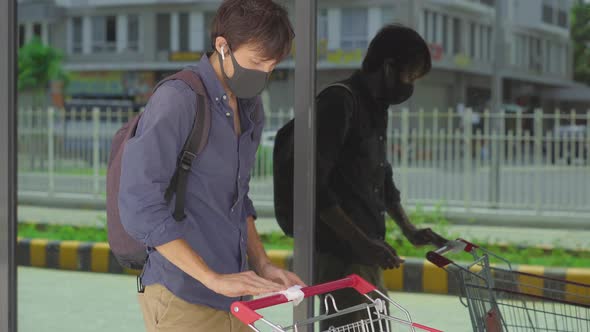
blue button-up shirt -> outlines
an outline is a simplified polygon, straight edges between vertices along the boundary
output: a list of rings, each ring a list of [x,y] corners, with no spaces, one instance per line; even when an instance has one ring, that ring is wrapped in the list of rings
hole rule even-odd
[[[234,113],[228,104],[229,100],[207,56],[203,56],[198,65],[189,68],[198,72],[204,84],[211,112],[211,126],[207,145],[193,163],[188,179],[185,208],[186,218],[181,222],[176,222],[172,216],[174,200],[168,205],[163,197],[177,164],[178,156],[192,128],[196,111],[196,95],[186,83],[178,80],[168,81],[158,88],[150,99],[140,120],[135,136],[126,143],[123,154],[119,199],[121,222],[130,235],[151,248],[182,238],[201,256],[212,270],[222,274],[237,273],[247,270],[247,217],[256,215],[252,202],[248,196],[250,176],[255,160],[264,121],[261,101],[259,97],[238,100],[242,133],[238,138],[234,129]],[[236,299],[219,295],[182,271],[156,251],[151,250],[142,281],[146,285],[160,283],[184,301],[227,311]]]

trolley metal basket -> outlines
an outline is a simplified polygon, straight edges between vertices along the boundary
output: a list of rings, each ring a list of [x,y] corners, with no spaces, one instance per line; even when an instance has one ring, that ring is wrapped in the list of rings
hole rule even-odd
[[[390,299],[373,285],[356,275],[351,275],[343,279],[300,289],[306,298],[318,295],[327,294],[323,302],[326,307],[333,306],[335,313],[319,315],[286,327],[275,324],[263,318],[256,310],[289,302],[286,296],[282,294],[278,294],[250,301],[234,302],[231,307],[231,313],[255,331],[262,331],[253,324],[259,322],[263,324],[273,332],[298,331],[298,328],[324,320],[362,310],[367,312],[369,318],[343,326],[331,327],[326,332],[344,332],[348,331],[371,332],[408,331],[416,332],[420,331],[437,332],[442,331],[413,322],[409,312],[396,302]],[[364,303],[348,308],[338,308],[333,297],[328,293],[345,288],[353,288],[368,299],[370,303]],[[401,313],[397,315],[388,312],[387,303],[394,307]],[[369,296],[371,294],[377,296]]]
[[[481,332],[535,331],[586,332],[590,331],[590,285],[539,275],[514,271],[509,262],[496,254],[462,239],[458,239],[435,251],[426,254],[429,261],[458,278],[461,294],[461,301],[468,309],[474,331]],[[468,265],[458,264],[443,255],[447,253],[462,251],[469,252],[475,261]],[[502,262],[503,267],[490,264],[490,256]]]

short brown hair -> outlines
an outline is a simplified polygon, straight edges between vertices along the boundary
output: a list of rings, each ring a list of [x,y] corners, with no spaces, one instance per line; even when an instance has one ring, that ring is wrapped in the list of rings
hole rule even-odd
[[[213,19],[211,30],[211,45],[215,51],[215,39],[220,36],[226,39],[230,48],[236,50],[245,44],[252,43],[256,46],[265,60],[271,60],[282,61],[290,52],[294,33],[285,8],[271,0],[224,0]]]

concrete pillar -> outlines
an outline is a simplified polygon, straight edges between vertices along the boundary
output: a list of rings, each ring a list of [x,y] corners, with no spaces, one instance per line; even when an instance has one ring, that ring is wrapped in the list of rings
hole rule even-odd
[[[339,49],[341,45],[341,8],[328,8],[328,49],[330,50]]]
[[[88,54],[92,53],[92,28],[91,17],[85,15],[82,19],[82,25],[83,29],[82,34],[83,38],[82,39],[82,48],[83,54]]]
[[[189,25],[189,50],[194,52],[195,51],[204,51],[209,48],[209,45],[204,45],[204,34],[207,30],[207,27],[205,25],[204,13],[200,11],[190,12]]]
[[[50,25],[46,22],[42,22],[41,25],[41,40],[44,45],[49,45],[49,27]]]
[[[123,52],[127,49],[128,45],[128,19],[127,15],[118,15],[117,18],[117,52]]]
[[[170,38],[171,52],[178,52],[180,48],[180,25],[179,14],[180,13],[176,12],[171,14],[170,24],[171,24],[170,34]]]
[[[370,41],[376,34],[382,26],[382,9],[378,7],[369,7],[368,10],[368,40]]]

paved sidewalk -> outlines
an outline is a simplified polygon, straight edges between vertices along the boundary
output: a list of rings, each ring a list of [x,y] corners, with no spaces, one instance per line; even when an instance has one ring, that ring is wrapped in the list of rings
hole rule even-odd
[[[590,227],[586,230],[563,228],[547,228],[513,227],[509,225],[480,225],[476,223],[458,224],[448,226],[449,232],[470,240],[474,242],[495,242],[519,245],[542,245],[557,246],[572,249],[590,249]],[[18,209],[18,215],[19,221],[29,221],[43,223],[101,227],[106,224],[106,212],[101,210],[80,210],[25,206],[20,205]],[[256,222],[259,233],[281,232],[277,222],[271,218],[261,218]]]
[[[43,269],[18,267],[18,323],[20,332],[56,331],[63,332],[89,332],[116,331],[137,332],[144,331],[143,323],[135,291],[135,278],[130,276],[94,273],[72,272]],[[461,332],[471,331],[467,309],[462,306],[457,297],[451,296],[404,293],[390,293],[390,297],[410,311],[414,321],[446,331]],[[267,320],[287,326],[292,323],[292,305],[287,304],[259,311]]]

